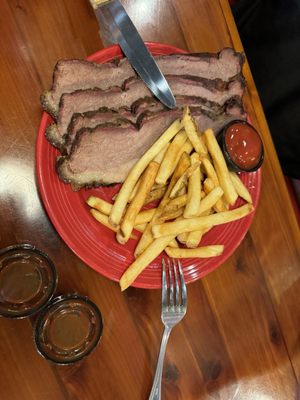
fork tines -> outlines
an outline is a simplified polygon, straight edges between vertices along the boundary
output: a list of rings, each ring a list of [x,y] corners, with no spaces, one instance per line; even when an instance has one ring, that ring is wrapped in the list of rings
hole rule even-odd
[[[173,260],[167,259],[167,263],[164,258],[162,261],[162,303],[163,307],[178,308],[186,308],[186,285],[185,283],[181,264],[179,260]],[[169,288],[169,297],[168,294],[168,286]]]

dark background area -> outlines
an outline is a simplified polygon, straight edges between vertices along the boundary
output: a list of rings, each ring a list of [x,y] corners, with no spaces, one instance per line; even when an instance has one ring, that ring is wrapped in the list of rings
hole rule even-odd
[[[300,0],[234,0],[232,6],[232,10],[256,85],[261,99],[272,136],[284,174],[291,178],[300,179],[300,45]]]

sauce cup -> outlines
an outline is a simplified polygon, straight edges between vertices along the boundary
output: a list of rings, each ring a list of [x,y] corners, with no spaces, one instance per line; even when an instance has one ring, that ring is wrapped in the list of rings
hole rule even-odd
[[[0,315],[5,317],[14,318],[22,318],[29,317],[39,312],[51,299],[56,289],[57,283],[57,274],[56,269],[53,263],[47,255],[30,244],[18,244],[0,250]]]
[[[262,165],[264,157],[264,151],[262,139],[254,127],[244,120],[233,120],[223,128],[217,136],[217,138],[222,150],[229,169],[235,172],[252,172],[257,170]]]
[[[61,364],[69,364],[81,360],[93,351],[97,345],[102,334],[103,327],[101,314],[97,306],[90,300],[86,297],[75,294],[69,294],[56,297],[37,318],[35,326],[35,346],[40,355],[54,363]]]

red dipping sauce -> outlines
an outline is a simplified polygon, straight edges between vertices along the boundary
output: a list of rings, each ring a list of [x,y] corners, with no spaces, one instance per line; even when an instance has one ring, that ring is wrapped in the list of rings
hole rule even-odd
[[[262,161],[263,153],[263,146],[262,141],[259,135],[253,127],[247,123],[237,122],[230,125],[226,130],[224,136],[224,142],[226,150],[231,160],[236,166],[242,170],[246,171],[250,171],[255,169],[259,167]]]

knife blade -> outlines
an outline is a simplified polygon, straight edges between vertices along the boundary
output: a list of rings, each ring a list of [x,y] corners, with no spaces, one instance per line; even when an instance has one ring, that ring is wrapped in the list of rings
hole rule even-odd
[[[92,6],[100,26],[104,23],[106,31],[109,30],[113,42],[118,43],[126,56],[129,62],[153,94],[166,106],[171,109],[176,106],[176,101],[167,81],[143,41],[134,25],[119,0],[89,0]]]

